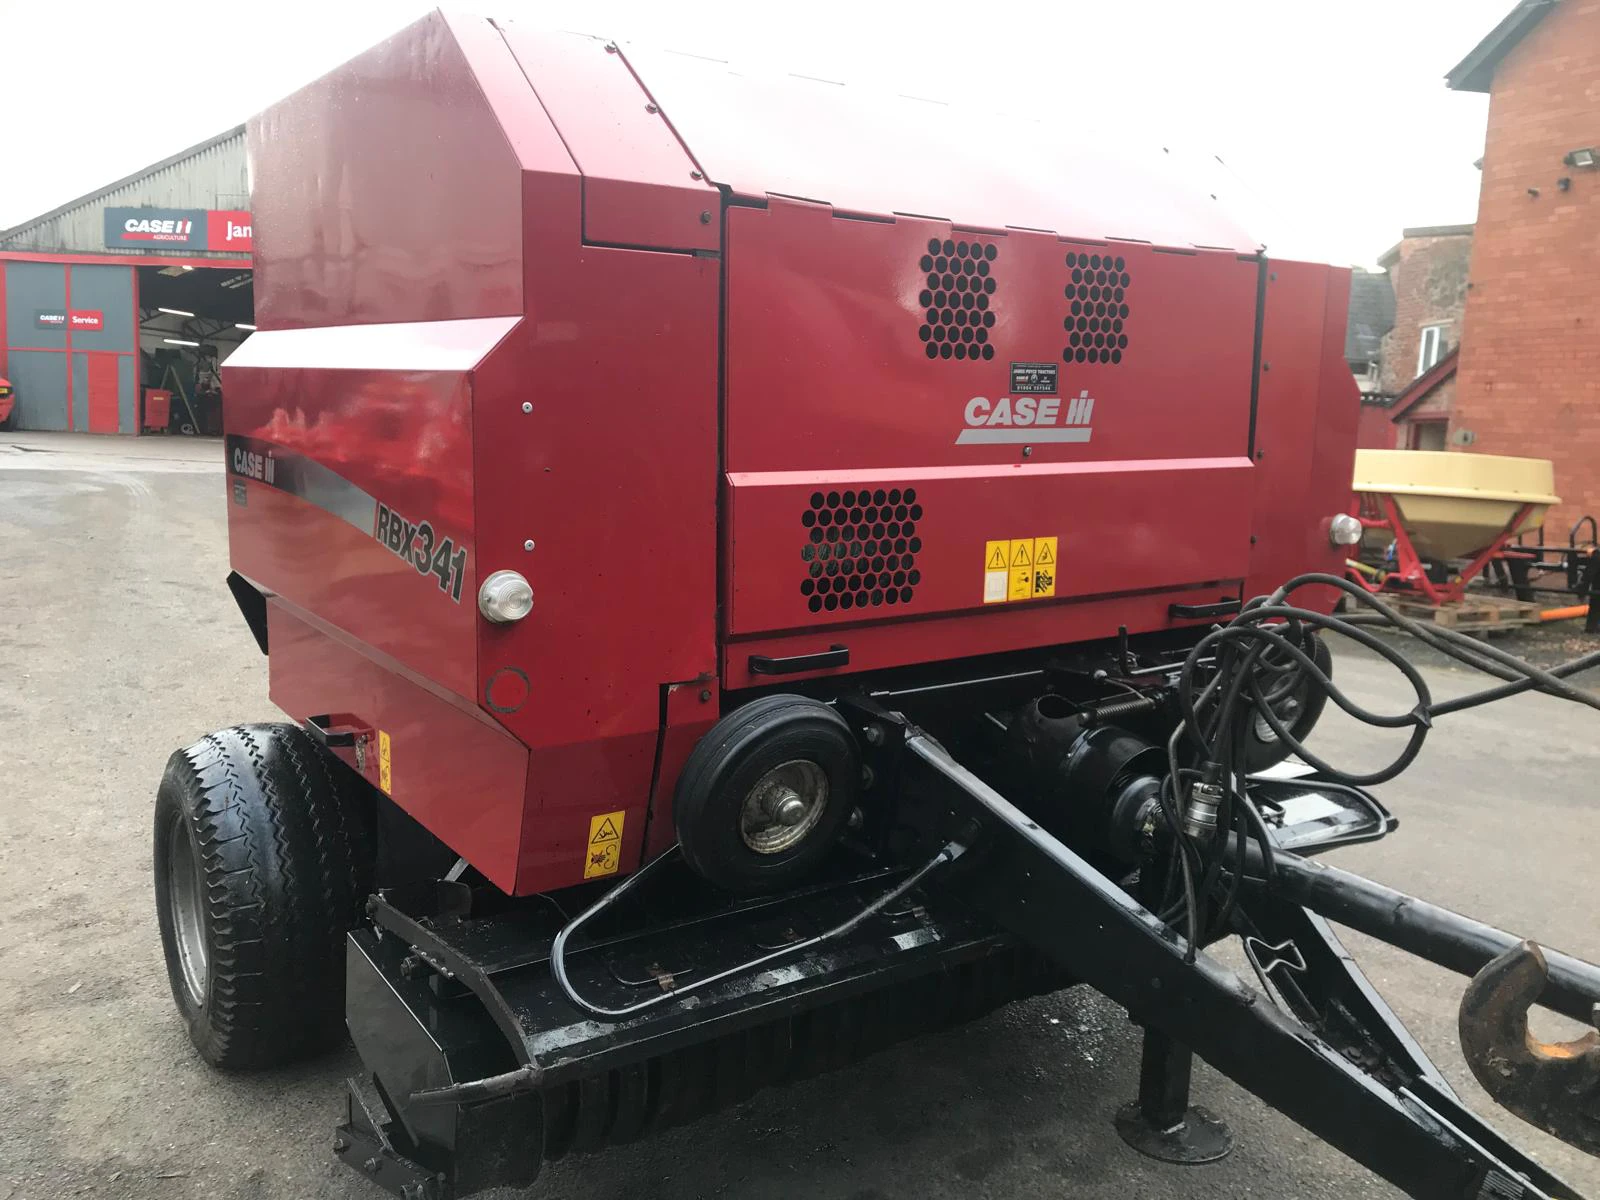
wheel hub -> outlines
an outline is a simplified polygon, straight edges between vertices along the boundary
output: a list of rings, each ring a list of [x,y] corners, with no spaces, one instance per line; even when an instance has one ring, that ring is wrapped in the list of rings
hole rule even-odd
[[[200,865],[184,822],[176,819],[171,824],[168,837],[168,865],[167,886],[173,925],[174,940],[184,985],[193,1004],[199,1006],[204,1001],[209,971],[209,955],[206,941],[203,902],[205,891]]]
[[[828,779],[821,767],[813,761],[796,759],[782,764],[765,774],[747,794],[740,811],[740,835],[746,846],[759,854],[777,854],[792,849],[801,843],[819,821],[826,807],[829,791]]]

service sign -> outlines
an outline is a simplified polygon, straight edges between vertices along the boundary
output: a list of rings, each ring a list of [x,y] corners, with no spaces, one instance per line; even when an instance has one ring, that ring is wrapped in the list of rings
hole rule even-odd
[[[99,310],[70,310],[68,316],[68,325],[74,331],[101,331],[104,327],[103,311]]]
[[[134,208],[112,207],[105,210],[104,240],[107,246],[117,248],[226,250],[248,252],[252,246],[251,216],[248,212],[236,210],[202,210],[144,207]]]

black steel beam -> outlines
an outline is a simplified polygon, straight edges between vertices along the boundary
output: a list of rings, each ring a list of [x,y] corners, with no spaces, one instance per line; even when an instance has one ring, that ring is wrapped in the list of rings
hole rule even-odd
[[[1458,973],[1473,976],[1493,959],[1520,943],[1521,937],[1387,887],[1359,875],[1291,854],[1275,855],[1275,874],[1271,885],[1253,879],[1256,886],[1344,925]],[[1538,1004],[1587,1024],[1591,1021],[1594,1007],[1600,1000],[1600,967],[1543,946],[1550,980]],[[1250,860],[1259,866],[1259,856],[1251,853]]]
[[[1285,1115],[1419,1200],[1474,1200],[1486,1196],[1532,1200],[1577,1196],[1524,1156],[1506,1159],[1484,1148],[1490,1129],[1467,1112],[1443,1115],[1416,1092],[1380,1081],[1306,1025],[1280,1009],[1204,952],[1186,962],[1188,948],[1174,931],[918,730],[903,727],[903,781],[909,798],[903,813],[920,817],[932,837],[971,822],[980,831],[964,870],[950,879],[979,909],[1125,1008],[1136,1020],[1175,1039]]]

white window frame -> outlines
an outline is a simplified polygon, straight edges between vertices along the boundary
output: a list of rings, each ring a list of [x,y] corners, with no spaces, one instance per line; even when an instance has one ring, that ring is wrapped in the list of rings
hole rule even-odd
[[[1436,364],[1443,356],[1447,324],[1429,324],[1421,327],[1417,367],[1415,374],[1419,377]]]

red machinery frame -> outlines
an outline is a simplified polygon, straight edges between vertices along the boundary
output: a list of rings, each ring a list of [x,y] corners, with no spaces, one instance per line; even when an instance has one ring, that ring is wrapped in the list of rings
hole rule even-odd
[[[1429,578],[1426,563],[1418,553],[1407,532],[1397,502],[1389,494],[1362,494],[1356,514],[1364,529],[1377,529],[1389,532],[1394,541],[1398,569],[1381,572],[1377,583],[1373,583],[1364,572],[1353,566],[1347,570],[1348,577],[1372,594],[1390,593],[1419,595],[1435,607],[1461,602],[1465,597],[1466,588],[1506,547],[1533,509],[1531,504],[1524,504],[1496,537],[1447,582],[1437,583]],[[1369,515],[1370,508],[1376,508],[1381,515]]]
[[[673,791],[683,754],[721,714],[725,694],[770,686],[828,688],[847,676],[1191,627],[1305,570],[1341,570],[1328,523],[1347,503],[1358,404],[1342,355],[1349,273],[1322,265],[1267,261],[1255,240],[1157,151],[1132,162],[1101,141],[1063,154],[1058,131],[998,124],[967,137],[914,101],[866,105],[844,89],[801,79],[758,80],[706,60],[434,14],[251,121],[258,331],[226,364],[232,566],[267,594],[272,699],[295,719],[349,713],[347,762],[504,890],[523,895],[581,881],[593,820],[614,816],[623,872],[671,839]],[[809,501],[837,493],[863,551],[812,607]],[[1062,557],[1047,585],[1010,562],[1012,594],[986,601],[988,546],[1040,540]],[[473,605],[481,581],[499,569],[524,573],[537,598],[528,620],[497,626]],[[859,497],[899,491],[927,510],[909,533]],[[392,130],[400,125],[443,156],[424,179]]]

